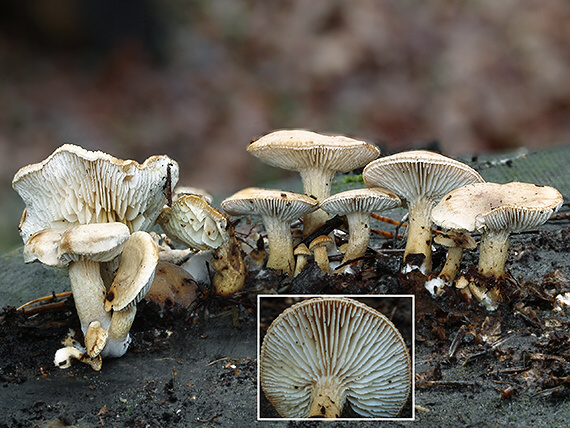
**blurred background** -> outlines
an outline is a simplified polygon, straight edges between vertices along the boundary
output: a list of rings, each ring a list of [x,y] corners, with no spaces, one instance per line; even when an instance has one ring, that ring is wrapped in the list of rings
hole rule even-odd
[[[0,238],[0,252],[21,244],[16,230],[23,206],[10,184],[14,174],[21,166],[41,161],[66,141],[140,162],[152,154],[168,154],[181,164],[180,184],[202,187],[220,197],[246,187],[289,175],[263,165],[244,150],[252,139],[279,128],[305,128],[320,132],[344,134],[378,144],[385,154],[416,147],[434,147],[451,156],[507,151],[522,147],[534,150],[570,143],[570,3],[566,0],[483,0],[479,1],[339,0],[316,1],[296,0],[3,0],[0,6]]]

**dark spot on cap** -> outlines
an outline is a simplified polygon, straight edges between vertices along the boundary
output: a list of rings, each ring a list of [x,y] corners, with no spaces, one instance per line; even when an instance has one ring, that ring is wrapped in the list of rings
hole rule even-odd
[[[113,301],[114,299],[114,294],[112,291],[110,292],[106,295],[106,300],[109,301]]]

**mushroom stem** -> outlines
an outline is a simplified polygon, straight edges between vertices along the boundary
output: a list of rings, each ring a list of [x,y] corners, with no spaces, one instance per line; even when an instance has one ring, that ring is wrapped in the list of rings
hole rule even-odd
[[[503,278],[505,275],[505,266],[508,255],[510,232],[505,230],[493,231],[490,230],[482,234],[480,242],[480,247],[478,269],[481,274],[486,277]]]
[[[296,255],[296,260],[294,274],[293,276],[295,277],[300,274],[307,264],[307,257],[311,255],[311,252],[305,244],[301,243],[294,251],[294,255]]]
[[[341,416],[342,409],[345,399],[344,395],[340,389],[339,383],[335,377],[327,376],[319,379],[312,392],[311,403],[308,418],[337,418]]]
[[[99,262],[88,260],[81,260],[69,263],[69,274],[72,291],[76,308],[81,324],[82,331],[85,335],[91,321],[99,321],[102,327],[107,329],[111,321],[111,315],[105,311],[104,306],[106,290],[101,275]]]
[[[349,237],[344,258],[342,262],[343,263],[359,258],[365,255],[368,245],[370,237],[370,217],[369,213],[354,212],[346,215],[349,229]]]
[[[269,250],[269,254],[267,263],[267,267],[273,269],[280,270],[287,274],[292,275],[295,265],[293,243],[289,221],[284,221],[274,217],[266,216],[262,216],[263,221],[267,234]]]
[[[335,171],[324,169],[310,168],[300,171],[305,195],[315,198],[319,202],[324,200],[330,196],[330,189],[332,181],[335,175]],[[321,209],[317,209],[311,213],[307,214],[303,217],[303,236],[306,237],[312,234],[330,218],[329,214]]]
[[[429,280],[425,284],[425,288],[434,296],[443,294],[445,286],[450,286],[456,276],[459,269],[463,253],[463,248],[459,247],[449,247],[446,261],[441,271],[437,277]]]
[[[463,254],[463,249],[460,247],[450,247],[448,250],[446,261],[439,275],[440,278],[443,278],[446,283],[449,284],[454,280],[458,272],[461,261]]]
[[[102,357],[109,357],[116,358],[124,355],[131,341],[129,332],[136,314],[137,305],[133,305],[127,309],[116,311],[112,311],[112,319],[109,327],[107,343],[101,354]]]
[[[430,217],[433,206],[433,201],[428,198],[422,198],[409,204],[408,237],[404,254],[404,265],[402,269],[403,274],[418,268],[422,273],[426,274],[430,272],[432,267],[431,247],[432,239],[432,231],[431,233],[432,222]]]

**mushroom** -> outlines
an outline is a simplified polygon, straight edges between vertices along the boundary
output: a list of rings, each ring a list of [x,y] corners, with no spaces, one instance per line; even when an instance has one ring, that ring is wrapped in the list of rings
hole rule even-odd
[[[109,337],[105,356],[119,357],[125,353],[130,342],[129,331],[136,314],[136,305],[146,294],[152,284],[158,262],[158,248],[150,234],[142,231],[134,232],[125,245],[121,258],[120,264],[114,279],[106,295],[104,306],[105,311],[112,314],[112,319],[109,329]]]
[[[563,202],[563,197],[555,188],[527,183],[513,182],[507,184],[487,183],[475,183],[450,191],[433,210],[432,215],[433,221],[445,228],[481,233],[478,268],[479,273],[486,278],[502,279],[505,275],[505,266],[508,253],[510,233],[531,229],[543,224],[559,209]],[[497,288],[487,291],[476,289],[476,285],[470,284],[471,290],[486,307],[491,310],[497,307],[499,296]]]
[[[477,247],[476,241],[468,234],[463,232],[451,230],[447,232],[440,232],[434,236],[434,243],[447,247],[448,251],[445,263],[438,276],[429,280],[425,284],[425,288],[433,295],[440,295],[444,292],[444,287],[451,285],[456,276],[459,269],[464,249],[473,250]]]
[[[331,273],[331,269],[328,255],[328,251],[332,249],[334,245],[334,239],[327,235],[320,235],[311,242],[309,246],[310,251],[312,251],[315,261],[321,270],[326,273]]]
[[[37,260],[50,265],[60,267],[69,265],[69,273],[76,306],[84,335],[93,321],[98,321],[103,329],[107,330],[111,339],[114,328],[122,323],[124,314],[108,313],[104,307],[106,291],[112,279],[107,282],[101,272],[113,272],[125,244],[131,233],[140,230],[150,230],[166,200],[165,190],[178,180],[178,165],[166,156],[152,156],[142,164],[130,160],[124,161],[101,152],[92,152],[77,146],[67,144],[60,147],[44,161],[21,168],[14,177],[12,184],[26,205],[20,225],[20,234],[25,244],[24,258],[27,263]],[[114,340],[107,340],[107,346],[101,351],[101,356],[121,356],[114,347]],[[124,354],[128,345],[128,336],[125,342],[117,345]]]
[[[222,207],[229,215],[261,215],[267,234],[269,249],[269,255],[267,263],[268,268],[280,270],[289,275],[293,274],[295,262],[294,258],[293,243],[290,226],[292,221],[318,208],[318,201],[307,196],[285,191],[254,188],[245,188],[222,202]]]
[[[336,173],[341,172],[347,172],[363,166],[379,156],[380,150],[374,145],[343,136],[328,136],[305,130],[280,130],[268,134],[251,143],[247,148],[248,152],[270,165],[289,170],[299,171],[303,184],[305,194],[321,201],[329,197],[331,183]],[[327,221],[328,215],[321,210],[304,215],[303,235],[307,237]]]
[[[260,353],[260,383],[267,398],[282,417],[289,418],[319,417],[323,418],[340,417],[346,400],[356,413],[364,417],[396,417],[407,401],[412,385],[412,373],[411,360],[404,340],[396,328],[384,315],[364,304],[346,297],[329,296],[314,298],[296,303],[278,316],[269,327],[263,341]]]
[[[297,277],[305,267],[307,263],[307,258],[312,254],[308,247],[304,243],[300,243],[294,250],[294,255],[296,258],[295,268],[293,277]]]
[[[175,241],[195,249],[206,250],[214,250],[213,257],[208,261],[215,272],[212,282],[216,294],[224,296],[230,295],[242,289],[245,281],[245,266],[232,224],[224,213],[212,207],[203,198],[193,195],[182,195],[172,203],[172,207],[164,207],[157,221],[167,235]]]
[[[378,188],[372,189],[356,189],[343,192],[333,195],[321,202],[321,208],[328,213],[335,215],[346,216],[349,230],[349,236],[344,258],[342,264],[361,257],[365,254],[370,237],[370,213],[377,211],[381,211],[397,207],[401,204],[400,200],[394,193]]]
[[[369,187],[380,187],[390,190],[400,197],[406,204],[409,210],[408,229],[408,236],[404,256],[402,272],[407,273],[415,269],[419,269],[424,274],[430,273],[432,267],[431,252],[431,245],[432,241],[431,228],[432,223],[430,215],[432,208],[443,195],[456,188],[471,183],[484,181],[478,172],[465,164],[445,156],[427,151],[409,151],[381,158],[368,164],[363,171],[363,177],[365,184]]]

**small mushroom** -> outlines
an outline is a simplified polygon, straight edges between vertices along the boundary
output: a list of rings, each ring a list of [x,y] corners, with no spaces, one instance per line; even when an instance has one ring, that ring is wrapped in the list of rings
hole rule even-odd
[[[312,254],[308,247],[304,243],[300,243],[294,250],[294,255],[296,258],[295,269],[293,277],[297,277],[305,267],[307,263],[307,258]]]
[[[335,215],[346,216],[349,230],[349,236],[344,258],[342,263],[346,263],[354,259],[360,258],[365,255],[368,245],[370,237],[370,215],[372,212],[381,211],[397,207],[401,204],[400,199],[394,194],[388,191],[378,188],[372,189],[355,189],[335,194],[321,202],[321,208],[328,213]]]
[[[310,251],[312,251],[315,261],[321,270],[326,273],[331,273],[331,269],[328,255],[328,251],[332,249],[334,245],[334,240],[330,236],[326,235],[320,235],[311,242],[309,246]]]
[[[222,202],[222,207],[229,215],[257,215],[261,216],[267,233],[269,252],[267,267],[292,275],[294,271],[295,260],[294,258],[293,241],[291,233],[291,221],[317,209],[319,201],[307,196],[285,191],[254,188],[245,188]]]
[[[337,172],[347,172],[363,166],[378,157],[380,152],[378,148],[372,144],[342,136],[328,136],[305,130],[280,130],[268,134],[252,142],[246,150],[268,165],[300,172],[305,194],[321,201],[327,198],[330,194],[331,183]],[[307,237],[327,221],[328,215],[320,210],[304,215],[303,235]]]
[[[384,157],[372,162],[366,166],[363,172],[364,183],[369,187],[380,187],[390,190],[400,197],[406,204],[408,208],[408,236],[404,256],[402,272],[407,273],[418,268],[423,274],[428,274],[432,269],[431,250],[432,238],[431,229],[432,223],[430,214],[433,207],[442,196],[454,189],[470,183],[483,181],[479,173],[467,165],[439,154],[426,151],[408,151]]]
[[[260,383],[267,398],[281,416],[287,418],[339,418],[346,401],[358,415],[365,417],[384,418],[397,416],[406,402],[411,390],[412,382],[411,360],[404,340],[396,328],[384,315],[364,304],[346,297],[328,296],[305,300],[288,308],[274,320],[264,337],[259,359]]]
[[[444,292],[444,287],[451,285],[455,278],[459,269],[464,249],[473,250],[477,247],[476,241],[468,234],[463,232],[451,230],[447,232],[441,232],[435,235],[434,240],[436,244],[441,245],[448,248],[446,261],[438,276],[429,280],[425,284],[425,288],[433,295],[440,295]]]
[[[505,275],[505,266],[508,253],[510,234],[530,229],[544,224],[563,203],[563,198],[559,191],[551,187],[519,182],[512,182],[507,184],[487,183],[475,183],[450,191],[433,210],[432,215],[433,221],[445,228],[481,233],[478,269],[480,274],[487,278],[502,279]],[[491,310],[497,307],[499,293],[497,289],[486,291],[470,283],[470,289],[487,308]]]
[[[245,279],[245,268],[239,244],[236,239],[233,226],[225,214],[209,205],[204,199],[194,195],[182,195],[173,202],[171,207],[164,207],[157,221],[167,235],[175,241],[195,249],[206,250],[214,250],[213,255],[209,262],[215,273],[212,283],[217,295],[228,296],[242,290]]]

